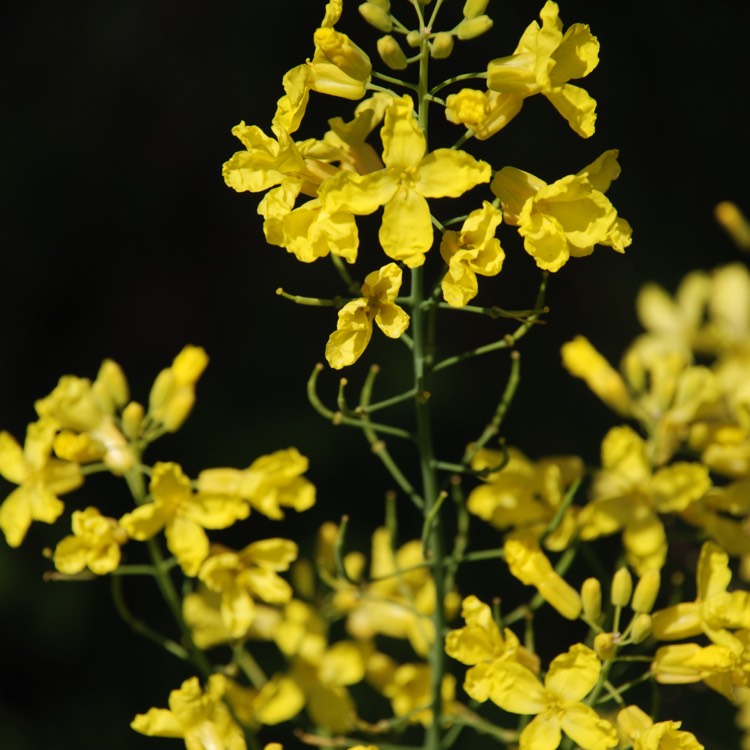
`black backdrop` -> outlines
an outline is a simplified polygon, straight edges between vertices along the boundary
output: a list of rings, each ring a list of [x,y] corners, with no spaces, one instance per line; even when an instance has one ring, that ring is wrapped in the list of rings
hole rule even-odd
[[[205,346],[212,361],[200,385],[196,411],[182,431],[154,448],[152,458],[181,460],[190,472],[213,465],[246,466],[256,455],[293,444],[312,459],[310,476],[320,488],[319,510],[271,533],[301,533],[348,510],[361,536],[380,513],[387,483],[357,434],[326,425],[307,405],[303,385],[336,321],[332,311],[296,307],[274,296],[276,286],[311,295],[336,292],[327,263],[304,266],[280,249],[264,246],[255,197],[225,188],[219,167],[239,146],[229,129],[242,119],[267,128],[280,90],[281,74],[312,53],[312,32],[322,16],[323,0],[291,0],[202,3],[191,0],[119,0],[67,3],[30,0],[4,21],[0,39],[3,165],[0,175],[0,337],[0,425],[21,439],[37,398],[49,392],[63,372],[93,377],[104,356],[122,363],[137,399],[146,400],[152,378],[188,341]],[[525,343],[522,389],[507,421],[507,438],[534,456],[552,452],[578,452],[592,460],[612,416],[559,368],[559,345],[576,333],[585,333],[614,361],[637,330],[633,297],[642,281],[656,278],[671,289],[686,271],[736,260],[740,255],[712,220],[715,202],[731,198],[749,211],[747,127],[747,29],[750,5],[724,0],[693,6],[670,1],[614,3],[570,0],[560,3],[563,22],[587,21],[602,43],[600,66],[583,84],[599,102],[597,133],[588,141],[579,140],[542,97],[528,101],[518,119],[480,151],[496,168],[511,163],[550,180],[579,169],[608,147],[621,149],[622,178],[609,190],[614,203],[634,227],[634,243],[624,258],[602,247],[591,258],[571,263],[551,281],[550,322]],[[107,584],[53,585],[40,580],[48,565],[39,551],[59,539],[59,531],[35,524],[19,552],[0,542],[0,745],[11,750],[175,747],[175,743],[138,737],[126,727],[134,712],[166,703],[167,695],[188,673],[146,643],[137,642],[111,613]],[[499,357],[446,377],[435,387],[442,449],[449,458],[477,433],[504,382],[508,360]],[[487,58],[508,54],[542,2],[490,0],[496,27],[478,43],[462,45],[456,55],[467,68],[483,67]],[[506,231],[508,259],[503,275],[485,287],[481,301],[514,307],[530,305],[537,281],[532,262]],[[346,112],[348,104],[315,97],[305,135],[321,135],[325,117]],[[448,340],[456,347],[490,332],[458,315],[446,322]],[[353,2],[347,2],[343,26],[373,52],[376,34],[359,21]],[[105,481],[89,483],[85,503],[112,504],[121,492]],[[378,361],[393,344],[375,336],[366,362]],[[331,395],[336,380],[329,372],[324,390]],[[452,0],[444,12],[456,12],[463,3]],[[382,380],[399,383],[397,370]]]

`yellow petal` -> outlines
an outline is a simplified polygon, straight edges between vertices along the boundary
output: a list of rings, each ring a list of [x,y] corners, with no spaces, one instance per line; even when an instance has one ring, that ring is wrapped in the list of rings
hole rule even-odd
[[[367,300],[360,298],[347,303],[338,313],[337,330],[330,335],[326,347],[325,356],[330,366],[336,370],[352,364],[360,358],[369,343],[372,333],[372,322],[368,314],[368,305]]]
[[[566,653],[559,655],[551,662],[545,681],[545,687],[556,695],[561,701],[572,702],[581,701],[594,687],[598,680],[601,669],[601,663],[595,652],[582,644],[575,644]]]
[[[608,720],[602,719],[592,707],[581,703],[577,703],[565,709],[561,722],[563,731],[583,750],[605,750],[616,747],[618,743],[617,730]]]
[[[422,161],[418,169],[415,182],[415,190],[427,198],[458,197],[478,185],[490,181],[492,174],[490,165],[486,162],[478,160],[464,151],[442,148],[429,153]]]
[[[541,714],[533,718],[523,730],[519,739],[519,750],[555,750],[559,747],[561,740],[561,732],[560,721],[557,715],[550,711]]]
[[[415,268],[424,264],[424,256],[433,244],[433,230],[429,207],[426,200],[414,190],[402,185],[385,206],[379,236],[380,243],[388,257],[402,261],[410,268]]]
[[[384,124],[380,134],[383,144],[383,161],[386,167],[404,170],[417,167],[423,159],[426,149],[426,139],[419,126],[414,115],[412,99],[406,95],[393,101],[386,111]]]

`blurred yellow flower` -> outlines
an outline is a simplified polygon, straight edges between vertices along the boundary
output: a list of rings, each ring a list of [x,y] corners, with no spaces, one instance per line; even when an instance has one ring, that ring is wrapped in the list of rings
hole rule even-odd
[[[212,675],[208,680],[204,693],[196,676],[183,682],[180,688],[171,692],[169,698],[169,709],[152,708],[144,714],[138,714],[131,723],[131,727],[139,733],[151,736],[182,738],[188,750],[247,750],[242,730],[236,723],[223,699],[228,681],[223,675]]]
[[[112,572],[119,565],[121,556],[120,547],[127,542],[127,535],[114,518],[103,517],[96,507],[89,507],[82,511],[75,510],[72,515],[72,527],[73,535],[65,537],[57,545],[54,552],[53,560],[57,570],[64,574],[73,575],[87,568],[97,575],[102,575]]]
[[[23,449],[8,432],[0,432],[0,475],[9,482],[18,485],[7,497],[0,507],[0,526],[10,547],[18,547],[22,542],[32,521],[36,520],[49,524],[54,523],[63,511],[64,507],[58,496],[72,491],[83,484],[83,477],[78,464],[60,460],[51,456],[52,447],[57,425],[49,419],[43,419],[28,425],[26,438]]]
[[[153,469],[150,485],[151,502],[144,503],[120,519],[120,523],[130,538],[140,541],[148,540],[164,529],[168,548],[175,556],[186,576],[195,576],[209,552],[209,542],[204,529],[217,529],[229,527],[236,521],[247,517],[249,510],[247,503],[238,498],[221,501],[194,493],[189,479],[178,464],[170,463],[156,463]]]
[[[247,469],[221,468],[208,469],[199,473],[197,484],[202,502],[216,505],[241,503],[260,512],[272,519],[279,520],[285,516],[281,508],[288,507],[300,512],[309,509],[315,502],[315,487],[302,474],[308,469],[308,460],[293,447],[259,457]]]

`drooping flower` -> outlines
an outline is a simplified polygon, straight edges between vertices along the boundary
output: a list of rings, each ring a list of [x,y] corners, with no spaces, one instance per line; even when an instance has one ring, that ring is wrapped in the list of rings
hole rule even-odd
[[[117,568],[121,557],[120,548],[127,540],[127,535],[114,518],[103,517],[96,507],[89,507],[82,511],[74,511],[72,515],[72,528],[73,534],[62,539],[55,548],[53,559],[57,570],[64,574],[73,575],[87,568],[97,575],[103,575],[111,572]]]
[[[579,616],[582,605],[579,593],[566,582],[553,568],[549,560],[539,547],[533,536],[520,534],[506,539],[504,546],[504,557],[512,575],[525,584],[534,586],[545,600],[564,617],[573,620]]]
[[[676,721],[663,721],[656,723],[643,711],[635,705],[630,705],[618,712],[617,723],[622,734],[633,746],[633,750],[704,750],[704,746],[699,742],[692,733],[680,729],[682,722]]]
[[[695,601],[679,603],[653,613],[652,618],[654,637],[660,640],[674,640],[692,637],[705,632],[714,642],[721,640],[720,630],[750,628],[750,593],[741,590],[727,591],[732,576],[727,553],[716,544],[709,541],[702,545],[696,573],[697,593]]]
[[[576,133],[585,138],[594,134],[596,115],[596,101],[583,89],[568,82],[586,76],[598,65],[599,42],[586,25],[578,23],[572,24],[563,35],[558,5],[548,0],[540,12],[541,26],[535,20],[527,27],[513,55],[491,61],[488,66],[488,86],[491,90],[524,98],[539,93],[545,96],[565,119]]]
[[[338,313],[337,330],[329,337],[326,348],[326,358],[330,366],[337,370],[355,363],[363,353],[371,339],[373,322],[377,323],[382,332],[390,338],[399,338],[409,325],[409,316],[395,301],[402,283],[402,270],[394,263],[390,263],[380,269],[367,275],[361,289],[362,297],[348,302]]]
[[[0,432],[0,475],[10,482],[18,485],[8,496],[0,507],[0,526],[10,547],[18,547],[22,542],[32,521],[36,520],[49,524],[54,523],[63,511],[64,505],[58,496],[73,491],[84,483],[79,465],[52,457],[52,446],[57,427],[55,423],[47,418],[28,425],[26,438],[23,449],[8,432]]]
[[[249,513],[249,505],[241,499],[225,498],[221,501],[193,492],[190,481],[178,464],[167,462],[154,465],[149,489],[152,501],[143,504],[121,518],[120,523],[130,538],[140,541],[148,540],[164,529],[168,548],[175,556],[186,575],[195,576],[209,552],[209,541],[204,529],[219,529],[229,527],[236,521],[246,518]]]
[[[497,662],[491,675],[488,675],[488,698],[501,708],[512,713],[535,716],[521,732],[519,750],[554,750],[561,744],[563,732],[583,750],[604,750],[615,747],[618,741],[616,729],[590,706],[582,702],[597,683],[601,669],[601,664],[595,652],[582,644],[575,644],[567,652],[556,657],[551,663],[543,684],[529,669],[513,660]]]
[[[505,167],[496,173],[491,185],[492,192],[501,200],[506,223],[518,226],[519,233],[524,239],[524,247],[540,268],[553,272],[557,271],[572,257],[581,257],[591,254],[597,244],[608,246],[621,253],[631,244],[631,228],[625,220],[619,217],[615,208],[604,194],[613,180],[619,177],[618,150],[610,150],[575,175],[568,175],[550,184],[529,173],[513,167]]]
[[[319,194],[325,208],[331,212],[346,210],[358,215],[371,214],[381,206],[385,208],[378,238],[387,256],[395,260],[401,260],[410,268],[422,266],[425,254],[433,245],[433,231],[427,198],[457,197],[491,177],[490,165],[476,159],[464,151],[441,148],[428,154],[426,139],[415,118],[412,99],[407,95],[392,102],[386,112],[384,125],[381,131],[384,169],[363,175],[343,171],[323,184]]]
[[[210,675],[204,693],[196,676],[183,682],[180,688],[171,692],[169,698],[169,709],[152,708],[144,714],[138,714],[130,724],[136,732],[150,736],[182,738],[188,750],[247,750],[242,730],[233,718],[223,699],[229,682],[223,675]]]
[[[448,271],[442,282],[443,297],[451,306],[462,307],[478,294],[477,274],[485,276],[495,276],[501,271],[505,255],[495,234],[496,229],[502,219],[502,212],[484,200],[482,208],[471,212],[464,222],[460,231],[448,230],[444,232],[440,247],[441,256],[448,265]]]

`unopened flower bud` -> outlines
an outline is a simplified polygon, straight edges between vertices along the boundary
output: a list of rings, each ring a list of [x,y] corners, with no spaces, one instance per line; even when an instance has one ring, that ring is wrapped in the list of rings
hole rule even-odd
[[[475,38],[487,32],[493,25],[492,19],[486,15],[482,15],[472,18],[468,18],[464,20],[456,27],[455,32],[459,39],[463,41]]]
[[[649,570],[640,578],[635,588],[631,605],[632,609],[638,613],[650,613],[653,608],[660,586],[660,574],[658,570]]]
[[[652,619],[650,615],[645,613],[638,613],[631,623],[631,639],[634,644],[642,643],[652,632]]]
[[[406,37],[406,41],[409,46],[415,48],[419,47],[421,42],[422,36],[418,30],[412,30],[407,33]]]
[[[408,63],[405,54],[396,40],[393,36],[387,35],[377,40],[377,49],[380,56],[384,63],[390,68],[394,70],[402,70],[406,68]]]
[[[603,661],[610,660],[615,656],[616,650],[616,638],[614,633],[598,633],[594,639],[594,649],[599,658]]]
[[[584,581],[581,591],[582,605],[585,616],[590,620],[595,621],[600,617],[601,613],[602,595],[601,586],[599,580],[595,578],[589,578]]]
[[[466,0],[463,11],[464,18],[469,19],[482,15],[485,11],[488,4],[489,0]]]
[[[118,364],[112,360],[106,359],[102,364],[92,388],[96,396],[105,410],[112,411],[116,408],[124,406],[128,399],[128,383],[122,370]]]
[[[442,32],[435,34],[432,40],[430,50],[431,56],[436,59],[445,59],[452,53],[454,42],[452,35],[446,32]]]
[[[346,35],[331,28],[323,27],[316,30],[314,36],[315,44],[333,64],[347,75],[359,81],[369,78],[371,71],[371,64],[368,55]]]
[[[140,436],[145,411],[143,405],[134,401],[130,401],[122,412],[121,419],[122,430],[126,437],[132,441],[137,440]]]
[[[623,607],[629,603],[633,588],[632,577],[628,569],[624,567],[617,570],[613,578],[612,584],[611,597],[612,604],[616,606]]]
[[[393,20],[386,7],[385,10],[381,5],[373,2],[365,2],[359,6],[359,11],[365,21],[380,31],[388,33],[393,29]]]

